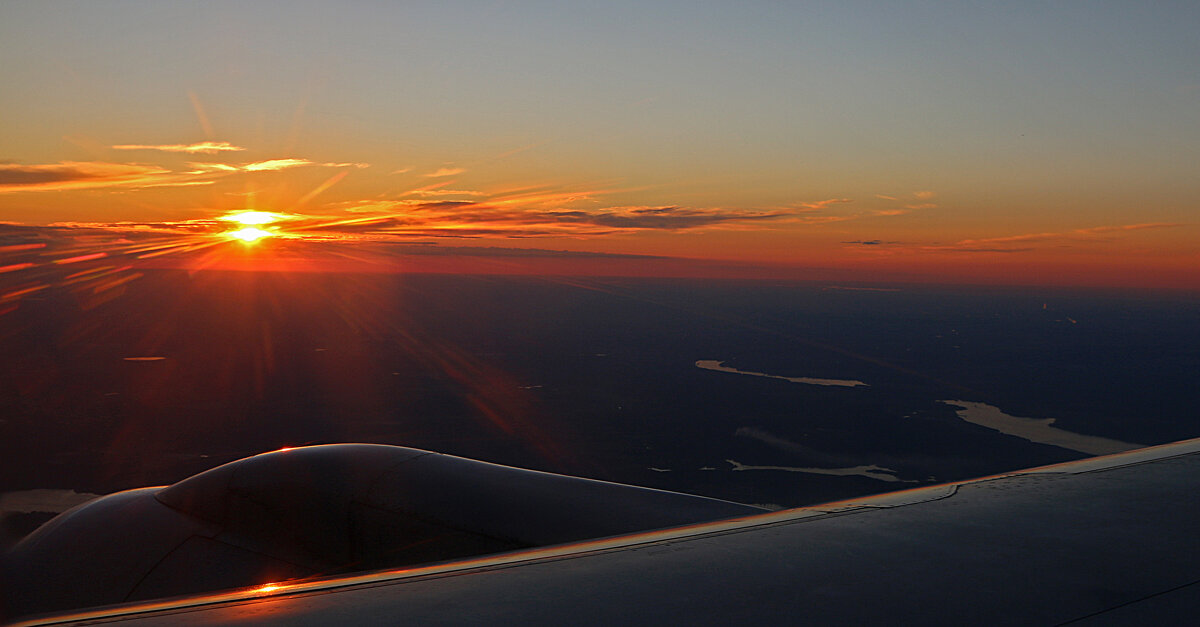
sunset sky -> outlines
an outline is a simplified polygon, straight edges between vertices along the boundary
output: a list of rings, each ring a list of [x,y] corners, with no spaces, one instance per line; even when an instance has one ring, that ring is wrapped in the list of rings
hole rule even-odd
[[[1200,288],[1200,4],[1193,2],[842,2],[630,3],[5,2],[0,13],[0,256],[37,238],[112,235],[106,246],[177,238],[246,247],[223,234],[251,226],[295,246],[386,248],[389,242],[478,249],[493,247],[696,259],[707,269],[723,264],[761,268],[764,276],[816,277],[815,269],[865,281],[899,277],[968,282]],[[545,253],[543,264],[587,272],[580,255]],[[252,226],[221,218],[242,211],[270,212],[270,221]],[[0,271],[21,272],[37,261],[0,257]]]

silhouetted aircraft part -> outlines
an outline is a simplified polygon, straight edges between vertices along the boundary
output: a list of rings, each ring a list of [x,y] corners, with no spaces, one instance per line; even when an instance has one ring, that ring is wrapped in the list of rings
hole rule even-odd
[[[402,447],[365,444],[337,444],[281,450],[229,463],[163,488],[144,488],[105,496],[63,513],[17,544],[6,558],[8,611],[14,616],[251,586],[292,579],[443,561],[761,513],[763,509],[720,500],[508,467]]]
[[[1055,624],[1106,625],[1191,623],[1200,607],[1200,501],[1194,497],[1200,478],[1200,438],[1177,443],[997,476],[829,504],[376,573],[279,584],[203,596],[162,600],[56,615],[20,625],[122,620],[143,625],[206,625],[236,623],[303,625],[469,624],[596,625],[627,624],[734,624],[750,621],[795,624]]]

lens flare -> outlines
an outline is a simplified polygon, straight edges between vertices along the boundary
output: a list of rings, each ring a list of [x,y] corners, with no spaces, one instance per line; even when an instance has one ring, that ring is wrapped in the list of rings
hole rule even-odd
[[[251,227],[250,227],[227,233],[229,237],[238,239],[248,243],[252,243],[264,238],[273,236],[271,232],[262,229]]]
[[[271,212],[255,211],[244,211],[223,216],[220,219],[237,223],[249,226],[268,224],[281,220],[283,216]]]

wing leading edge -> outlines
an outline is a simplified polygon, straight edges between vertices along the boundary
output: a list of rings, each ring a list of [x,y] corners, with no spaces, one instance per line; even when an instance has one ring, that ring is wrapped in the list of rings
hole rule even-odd
[[[254,586],[288,580],[454,560],[763,512],[761,508],[701,497],[509,467],[403,447],[367,444],[337,444],[287,449],[231,462],[166,487],[131,490],[99,498],[60,515],[17,544],[4,558],[6,606],[16,616]]]
[[[900,623],[941,624],[1139,624],[1191,621],[1200,605],[1200,503],[1193,497],[1200,472],[1199,439],[976,480],[810,507],[434,565],[51,617],[35,625],[113,619],[145,624],[200,625],[241,621],[263,624],[391,624],[399,617],[410,623],[468,624],[500,621],[533,624],[714,624],[748,620],[824,624]]]

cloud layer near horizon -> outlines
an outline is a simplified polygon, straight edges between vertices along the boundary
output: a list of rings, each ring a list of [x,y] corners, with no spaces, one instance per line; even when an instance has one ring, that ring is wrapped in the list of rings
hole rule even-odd
[[[646,230],[675,231],[717,228],[733,229],[746,228],[751,224],[800,218],[793,212],[781,210],[755,210],[666,206],[614,206],[586,209],[572,208],[572,198],[561,202],[547,201],[544,195],[532,194],[521,198],[503,197],[480,200],[432,200],[414,199],[345,203],[338,208],[355,215],[348,218],[334,218],[296,226],[297,230],[380,239],[422,237],[503,237],[594,236]]]
[[[115,145],[111,148],[118,150],[148,150],[168,152],[176,152],[192,154],[201,153],[206,154],[233,151],[244,151],[245,148],[225,142],[206,141],[190,144],[151,145],[133,144]]]
[[[134,186],[166,183],[170,170],[150,165],[97,162],[78,162],[66,161],[61,163],[28,165],[12,164],[0,164],[0,192],[50,190],[116,186]]]
[[[215,183],[215,177],[239,173],[269,172],[300,167],[367,168],[369,163],[322,163],[300,158],[283,158],[238,164],[210,163],[188,163],[192,169],[185,171],[175,171],[162,166],[136,163],[90,162],[69,161],[47,164],[22,164],[0,163],[0,193],[11,192],[69,190],[112,187],[133,188],[205,185]]]

